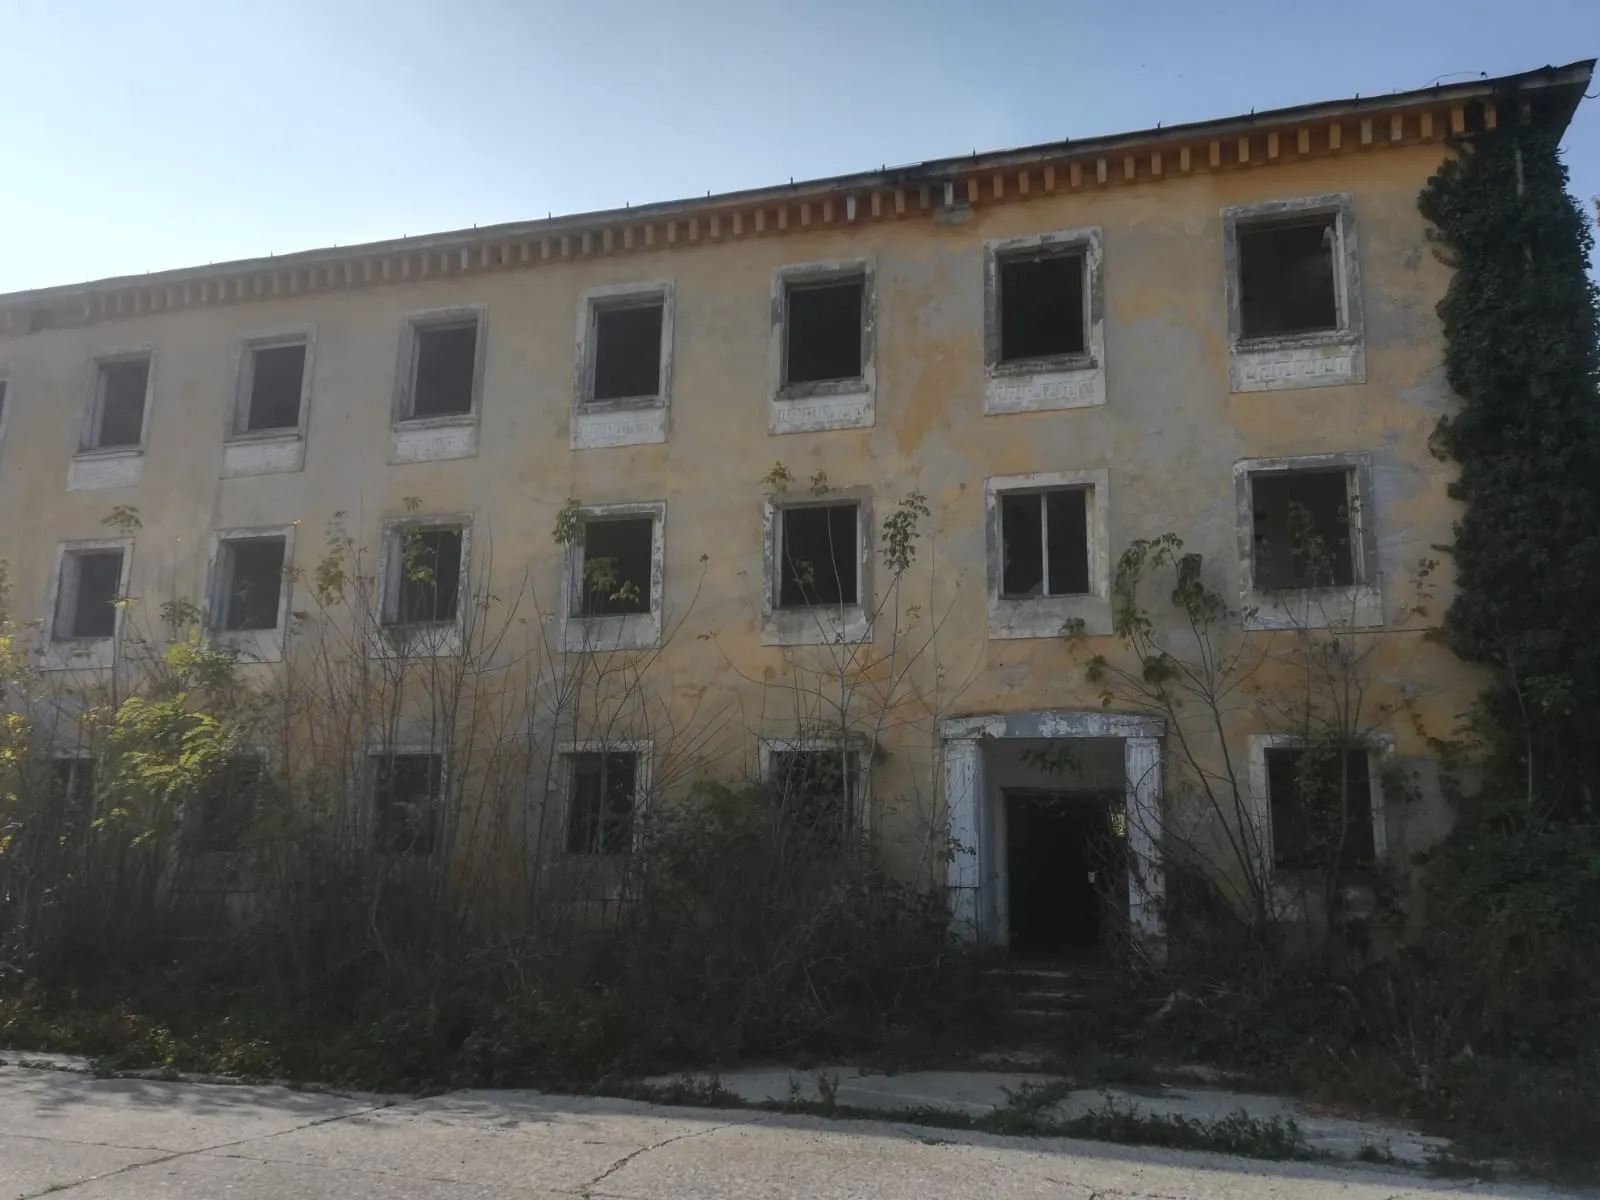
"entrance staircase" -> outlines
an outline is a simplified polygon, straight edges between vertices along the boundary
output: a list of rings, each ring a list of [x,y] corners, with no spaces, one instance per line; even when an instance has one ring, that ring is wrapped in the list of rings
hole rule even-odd
[[[1007,1019],[1023,1025],[1054,1025],[1084,1012],[1089,1006],[1100,973],[1097,967],[1057,961],[1013,961],[987,969],[985,973],[1001,990],[1000,1009]]]

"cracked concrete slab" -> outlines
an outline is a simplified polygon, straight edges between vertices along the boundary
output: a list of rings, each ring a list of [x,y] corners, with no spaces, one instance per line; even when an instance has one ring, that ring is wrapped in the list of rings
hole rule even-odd
[[[300,1200],[481,1200],[488,1197],[605,1200],[731,1200],[754,1196],[896,1200],[965,1200],[974,1195],[1162,1200],[1419,1200],[1427,1195],[1556,1199],[1553,1189],[1434,1179],[1365,1166],[1247,1161],[1218,1156],[1050,1138],[1017,1138],[872,1121],[848,1121],[747,1110],[676,1109],[625,1101],[519,1092],[468,1092],[362,1108],[362,1100],[248,1087],[97,1080],[67,1073],[47,1079],[4,1068],[0,1077],[0,1200],[60,1195],[71,1200],[198,1200],[296,1197]]]

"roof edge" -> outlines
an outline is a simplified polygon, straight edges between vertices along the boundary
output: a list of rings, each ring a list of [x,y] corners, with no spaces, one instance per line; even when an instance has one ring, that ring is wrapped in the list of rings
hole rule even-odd
[[[1081,139],[1070,139],[752,189],[522,221],[244,259],[130,275],[101,278],[0,294],[0,307],[11,307],[104,291],[195,282],[253,272],[315,266],[380,255],[560,236],[612,225],[677,218],[729,208],[823,198],[833,194],[943,182],[976,172],[1026,166],[1046,159],[1123,152],[1164,143],[1241,134],[1271,127],[1398,111],[1423,105],[1464,104],[1511,92],[1539,92],[1558,100],[1549,114],[1563,132],[1592,80],[1596,58],[1509,75],[1372,96],[1316,102],[1234,116]]]

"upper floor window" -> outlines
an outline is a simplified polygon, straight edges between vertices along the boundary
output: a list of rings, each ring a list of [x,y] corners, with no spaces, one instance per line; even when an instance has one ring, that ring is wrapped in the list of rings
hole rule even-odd
[[[99,360],[97,367],[97,382],[83,448],[89,450],[138,448],[142,443],[151,375],[151,357],[145,353]]]
[[[593,344],[589,401],[597,403],[626,401],[647,402],[659,399],[662,392],[664,297],[658,293],[651,293],[592,302]]]
[[[55,618],[51,636],[56,640],[89,639],[109,639],[115,635],[117,620],[117,602],[120,596],[125,552],[120,549],[67,550],[62,557]]]
[[[864,278],[857,276],[819,282],[790,281],[785,292],[786,325],[784,385],[853,380],[861,378],[863,361],[863,318]]]
[[[1365,368],[1361,292],[1353,197],[1347,193],[1229,208],[1223,211],[1225,282],[1230,338],[1230,389],[1235,392],[1284,389],[1365,382]]]
[[[408,525],[392,530],[388,559],[388,571],[383,623],[394,626],[402,626],[452,623],[457,619],[463,575],[464,529],[460,526],[432,526]]]
[[[308,342],[303,339],[253,343],[246,346],[244,359],[243,404],[237,415],[236,433],[258,433],[298,429],[300,424],[307,379]]]
[[[1001,594],[1008,598],[1086,594],[1090,589],[1090,577],[1087,488],[1061,488],[1038,492],[1005,492],[1000,495],[1000,510],[1004,560]]]
[[[280,535],[255,537],[230,537],[219,543],[216,627],[224,632],[270,630],[279,626],[287,538]]]
[[[1337,221],[1335,214],[1323,212],[1306,216],[1241,225],[1238,232],[1241,335],[1246,339],[1339,329],[1336,267]]]
[[[1248,628],[1286,628],[1371,627],[1383,624],[1383,606],[1377,562],[1377,540],[1371,508],[1372,466],[1369,454],[1357,452],[1242,461],[1235,466],[1239,527],[1241,605]]]
[[[854,605],[859,603],[858,577],[859,547],[859,506],[855,503],[791,505],[779,509],[778,540],[779,558],[777,608],[793,608],[822,605]]]
[[[994,414],[1089,407],[1105,404],[1101,232],[1098,227],[1050,232],[987,242],[984,247],[984,313],[985,413]]]
[[[999,285],[1000,363],[1010,364],[1084,354],[1086,350],[1084,247],[1070,244],[1059,248],[1036,248],[1004,252],[998,259]]]
[[[775,273],[773,286],[772,389],[769,429],[774,434],[872,426],[875,420],[874,385],[875,313],[872,264],[860,259],[781,268]]]
[[[584,522],[582,535],[580,584],[575,590],[579,616],[588,617],[629,615],[650,612],[653,597],[654,519],[649,515],[589,519]]]
[[[467,414],[473,410],[473,388],[478,330],[476,319],[419,326],[416,330],[408,417],[416,419]]]

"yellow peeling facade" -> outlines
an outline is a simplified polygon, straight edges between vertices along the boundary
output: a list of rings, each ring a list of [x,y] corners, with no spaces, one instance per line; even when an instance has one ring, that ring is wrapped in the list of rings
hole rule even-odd
[[[654,723],[605,735],[647,741],[655,779],[729,778],[762,770],[761,738],[780,745],[835,727],[875,745],[863,817],[903,873],[949,887],[958,917],[979,937],[1007,940],[999,792],[1023,767],[994,748],[1052,735],[1086,739],[1079,770],[1147,805],[1180,803],[1172,731],[1104,705],[1083,671],[1084,650],[1120,653],[1090,597],[1086,649],[1059,636],[1061,621],[1007,637],[991,612],[989,481],[1041,474],[1091,483],[1094,592],[1129,542],[1172,532],[1204,556],[1209,584],[1241,597],[1240,464],[1327,456],[1362,466],[1362,519],[1373,531],[1363,578],[1379,596],[1369,667],[1372,729],[1392,739],[1395,761],[1425,766],[1421,733],[1447,733],[1475,696],[1474,674],[1425,635],[1449,597],[1448,567],[1434,575],[1433,618],[1404,620],[1417,564],[1451,539],[1450,467],[1429,454],[1429,436],[1451,402],[1436,306],[1449,280],[1417,213],[1417,192],[1449,152],[1444,138],[1494,92],[1485,84],[1306,109],[696,201],[0,297],[0,506],[14,617],[50,622],[63,543],[123,536],[103,523],[116,505],[137,509],[126,590],[150,614],[169,597],[205,604],[217,531],[291,527],[291,565],[308,572],[335,512],[375,551],[388,520],[443,513],[470,521],[469,579],[518,611],[502,654],[513,660],[538,638],[562,651],[564,553],[551,534],[563,505],[663,505],[660,649],[643,650]],[[1280,348],[1247,362],[1229,323],[1227,222],[1302,199],[1339,213],[1360,325],[1340,345]],[[812,478],[871,504],[870,603],[880,610],[865,644],[781,645],[769,616],[768,471],[780,461],[792,476],[789,499],[808,497]],[[1054,232],[1091,236],[1092,368],[1066,379],[992,378],[986,370],[986,248]],[[824,398],[792,433],[776,389],[775,281],[790,267],[861,262],[870,270],[870,403]],[[589,299],[598,288],[667,284],[669,384],[662,413],[574,427]],[[470,309],[482,319],[479,395],[470,421],[409,433],[394,424],[403,332],[417,314]],[[310,333],[304,431],[266,459],[225,445],[246,342],[289,330]],[[138,466],[78,453],[100,357],[149,350],[153,368]],[[878,526],[911,491],[927,497],[916,561],[891,595]],[[1425,769],[1420,802],[1387,812],[1389,855],[1416,849],[1448,824]],[[1132,900],[1136,925],[1160,940],[1160,847],[1132,846],[1151,874]],[[1252,692],[1228,713],[1230,753],[1245,761],[1265,703]],[[1587,69],[1566,68],[1522,86],[1582,89]],[[309,580],[298,579],[287,609],[311,608]],[[592,731],[568,729],[555,738],[592,742]],[[1250,686],[1277,687],[1268,668]]]

